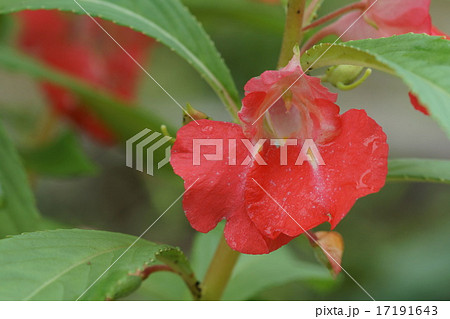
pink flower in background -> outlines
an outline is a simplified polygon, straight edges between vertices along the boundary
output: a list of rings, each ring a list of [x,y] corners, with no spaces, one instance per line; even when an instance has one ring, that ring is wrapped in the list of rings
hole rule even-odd
[[[430,0],[362,0],[363,7],[346,14],[336,21],[319,32],[323,35],[333,34],[338,36],[342,35],[341,40],[346,41],[370,38],[377,38],[403,34],[411,32],[416,33],[425,33],[430,34],[432,26],[429,12]],[[367,9],[367,11],[361,18],[361,16]],[[347,28],[354,23],[350,29]]]

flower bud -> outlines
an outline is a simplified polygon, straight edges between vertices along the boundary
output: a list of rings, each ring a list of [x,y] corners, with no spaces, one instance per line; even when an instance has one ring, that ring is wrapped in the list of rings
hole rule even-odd
[[[183,125],[185,125],[195,120],[206,119],[212,119],[204,113],[195,109],[188,103],[187,102],[185,113],[184,111],[183,118]]]
[[[351,65],[339,65],[331,67],[327,70],[326,74],[322,80],[330,83],[334,86],[342,90],[350,90],[355,88],[361,84],[369,77],[372,72],[371,69],[367,69],[363,74],[363,67]]]
[[[321,231],[314,233],[310,233],[310,242],[315,251],[316,256],[320,262],[327,266],[333,276],[336,277],[340,273],[341,269],[341,265],[342,257],[344,249],[344,244],[343,237],[338,233],[334,231]],[[311,240],[312,237],[315,240]]]

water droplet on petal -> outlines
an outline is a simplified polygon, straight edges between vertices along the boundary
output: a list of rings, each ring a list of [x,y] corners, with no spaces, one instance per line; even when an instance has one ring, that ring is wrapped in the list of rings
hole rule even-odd
[[[369,186],[365,183],[364,184],[364,180],[368,174],[369,175],[371,172],[370,168],[369,170],[365,171],[361,176],[359,181],[358,182],[356,186],[357,189],[366,188]]]

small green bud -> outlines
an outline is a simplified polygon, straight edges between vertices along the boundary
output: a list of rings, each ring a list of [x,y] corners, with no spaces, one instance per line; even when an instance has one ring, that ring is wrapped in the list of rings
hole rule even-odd
[[[334,86],[342,90],[350,90],[355,88],[361,84],[369,77],[372,72],[371,68],[363,72],[364,68],[359,66],[347,65],[337,65],[329,68],[326,73],[322,80],[330,83]]]
[[[195,120],[206,119],[212,119],[209,117],[204,113],[195,109],[188,103],[187,103],[185,111],[183,115],[183,125],[185,125]]]

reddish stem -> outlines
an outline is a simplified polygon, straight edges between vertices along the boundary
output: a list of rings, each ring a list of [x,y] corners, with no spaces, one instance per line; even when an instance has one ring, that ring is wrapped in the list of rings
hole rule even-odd
[[[325,28],[320,30],[308,39],[302,47],[301,50],[301,54],[302,54],[307,50],[317,43],[325,37],[333,33],[331,32]]]
[[[170,267],[166,265],[154,265],[156,266],[151,266],[146,268],[138,273],[138,274],[142,279],[143,280],[147,279],[150,275],[156,272],[162,271],[166,271],[173,272],[175,271]]]
[[[363,10],[366,6],[365,4],[361,2],[357,2],[344,7],[337,10],[313,22],[307,26],[305,26],[301,31],[305,31],[320,25],[329,21],[347,12],[359,9],[359,10]]]

